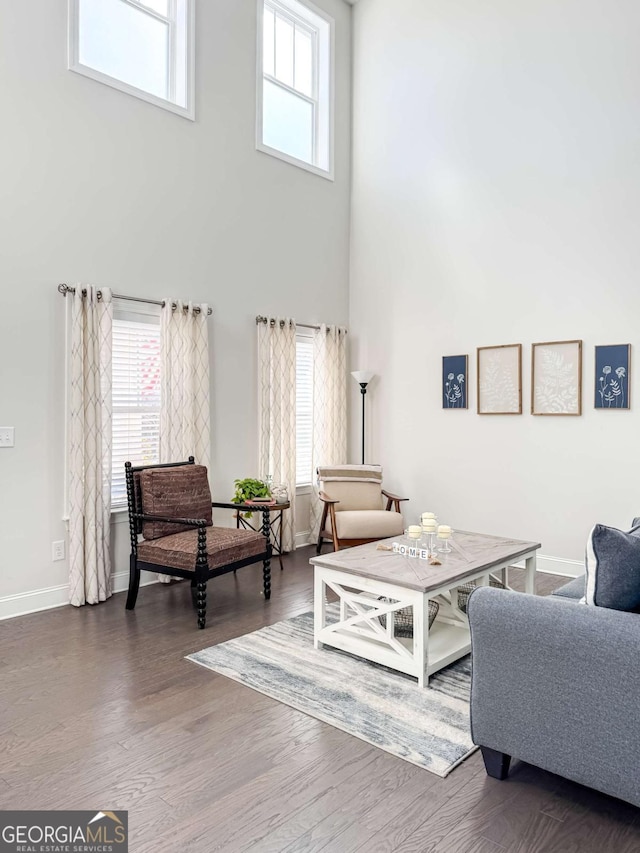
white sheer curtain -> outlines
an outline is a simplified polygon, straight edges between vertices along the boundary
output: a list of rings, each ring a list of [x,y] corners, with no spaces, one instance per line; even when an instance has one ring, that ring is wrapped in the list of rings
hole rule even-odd
[[[195,456],[196,463],[210,467],[210,393],[208,327],[208,305],[185,304],[177,300],[165,299],[161,314],[160,349],[162,386],[160,424],[160,462],[183,462],[191,455]]]
[[[109,546],[110,531],[112,414],[111,395],[112,371],[112,294],[109,288],[100,288],[100,300],[97,288],[77,285],[74,293],[69,292],[70,308],[69,407],[68,438],[68,488],[70,603],[75,606],[98,603],[111,597],[111,566]]]
[[[257,324],[258,344],[258,376],[259,478],[271,475],[273,482],[286,484],[292,508],[283,514],[282,548],[286,551],[294,550],[295,544],[296,449],[296,325],[292,319],[271,318]]]
[[[313,491],[311,503],[310,542],[317,542],[322,511],[318,495],[316,469],[319,466],[347,464],[347,332],[343,327],[321,325],[314,333],[313,427],[312,467],[313,475]]]

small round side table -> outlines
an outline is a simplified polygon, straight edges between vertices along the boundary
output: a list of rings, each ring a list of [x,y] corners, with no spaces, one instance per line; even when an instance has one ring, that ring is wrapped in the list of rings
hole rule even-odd
[[[281,570],[283,570],[282,555],[282,531],[283,513],[291,507],[290,501],[280,501],[273,504],[267,504],[269,511],[269,526],[272,549],[273,556],[277,556],[279,561]],[[261,532],[261,527],[255,527],[240,511],[236,511],[236,524],[237,528],[251,529],[257,532]],[[256,510],[259,512],[266,504],[262,502],[255,502]],[[247,501],[248,506],[252,504],[252,501]]]

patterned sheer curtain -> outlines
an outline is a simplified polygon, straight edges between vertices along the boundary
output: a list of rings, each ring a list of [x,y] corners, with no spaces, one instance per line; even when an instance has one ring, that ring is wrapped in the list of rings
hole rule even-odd
[[[296,448],[296,323],[290,319],[268,318],[266,322],[258,322],[258,359],[259,477],[272,476],[273,482],[286,485],[292,508],[283,514],[282,548],[286,551],[293,550],[295,543]]]
[[[70,575],[70,603],[75,606],[98,603],[112,596],[110,548],[112,407],[111,402],[112,362],[112,294],[108,288],[82,287],[77,285],[74,293],[70,292],[70,327],[68,457],[69,565]]]
[[[314,333],[313,432],[312,462],[313,468],[313,493],[311,502],[310,543],[317,542],[322,511],[318,495],[317,481],[315,473],[318,466],[347,464],[347,330],[341,327],[321,325]]]
[[[210,467],[210,391],[208,325],[208,305],[185,304],[178,300],[165,299],[161,313],[160,348],[162,386],[160,422],[160,462],[184,461],[191,455],[195,456],[196,463]]]

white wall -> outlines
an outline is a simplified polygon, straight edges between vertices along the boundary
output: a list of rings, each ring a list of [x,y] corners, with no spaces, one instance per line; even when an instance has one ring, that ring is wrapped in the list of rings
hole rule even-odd
[[[350,308],[354,367],[372,368],[380,375],[367,400],[371,426],[369,457],[386,465],[387,483],[410,496],[409,515],[428,508],[455,527],[542,541],[543,567],[579,574],[587,532],[596,521],[624,527],[640,512],[640,457],[636,451],[640,417],[640,367],[633,372],[630,413],[593,410],[594,344],[630,343],[639,347],[640,190],[640,54],[637,49],[640,8],[635,0],[492,0],[491,4],[470,0],[362,0],[354,9],[354,153]],[[530,416],[530,343],[575,338],[584,339],[584,415],[579,418],[542,418]],[[476,346],[523,343],[524,413],[520,418],[476,415]],[[470,353],[470,410],[441,411],[441,356]],[[359,417],[354,419],[352,455],[359,454]]]
[[[15,449],[0,449],[0,616],[65,599],[66,563],[51,563],[51,541],[63,538],[63,369],[64,299],[56,291],[57,282],[85,282],[113,287],[114,292],[152,298],[170,296],[212,303],[212,477],[215,496],[231,497],[233,478],[257,474],[254,321],[256,313],[290,315],[304,322],[346,323],[347,311],[350,168],[350,85],[351,9],[341,0],[314,0],[336,18],[336,181],[331,182],[255,151],[255,0],[198,0],[197,5],[197,122],[192,122],[66,70],[66,0],[31,0],[0,5],[0,188],[0,425],[15,425]],[[126,542],[117,543],[116,571],[128,571]]]

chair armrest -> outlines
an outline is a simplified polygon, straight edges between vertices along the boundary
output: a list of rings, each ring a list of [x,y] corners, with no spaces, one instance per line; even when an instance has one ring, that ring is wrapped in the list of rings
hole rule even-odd
[[[335,499],[331,499],[325,492],[319,490],[318,495],[319,499],[324,503],[329,504],[336,504],[341,501]]]
[[[557,597],[539,597],[481,586],[471,594],[468,606],[472,643],[471,721],[473,742],[523,760],[570,779],[640,805],[640,776],[628,768],[640,766],[640,716],[637,709],[640,692],[640,615],[589,606]]]
[[[400,513],[400,502],[409,500],[407,498],[403,498],[392,494],[383,489],[382,488],[382,493],[387,499],[385,510],[390,511],[393,503],[395,506],[395,512]]]
[[[144,521],[159,521],[169,523],[192,526],[195,527],[204,527],[209,526],[209,522],[203,519],[181,518],[173,518],[161,516],[136,513],[131,513],[132,517]]]
[[[393,501],[400,501],[400,502],[409,500],[409,498],[400,497],[390,493],[382,488],[382,494],[389,499]]]
[[[257,505],[250,505],[239,503],[239,504],[228,502],[212,502],[212,507],[217,508],[223,508],[244,511],[261,511],[265,508],[269,509],[273,508],[273,505],[265,505],[265,507]]]
[[[273,504],[258,505],[238,504],[227,502],[212,502],[212,508],[234,509],[238,514],[241,512],[262,512],[262,526],[260,530],[256,528],[256,532],[260,532],[265,538],[270,545],[270,536],[268,532],[269,528],[269,512],[275,508]]]

